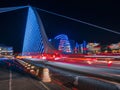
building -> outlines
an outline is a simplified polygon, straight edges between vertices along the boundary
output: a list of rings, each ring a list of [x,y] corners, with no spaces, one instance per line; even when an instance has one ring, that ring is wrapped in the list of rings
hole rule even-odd
[[[73,53],[74,52],[75,42],[74,40],[69,40],[67,36],[68,35],[62,34],[58,35],[53,39],[50,39],[49,41],[55,49],[56,49],[63,53]]]
[[[87,46],[87,52],[89,53],[93,53],[91,54],[95,53],[93,54],[101,52],[101,47],[99,43],[88,43]]]
[[[120,42],[117,43],[108,45],[108,47],[111,51],[113,53],[120,53]]]
[[[7,46],[0,44],[0,55],[13,55],[13,47]]]

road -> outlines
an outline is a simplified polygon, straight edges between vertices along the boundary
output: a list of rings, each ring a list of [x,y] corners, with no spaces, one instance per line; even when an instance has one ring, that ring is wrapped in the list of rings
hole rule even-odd
[[[50,83],[44,83],[29,74],[25,72],[24,71],[23,67],[17,62],[16,61],[16,60],[0,59],[0,90],[60,90],[62,89],[61,86],[58,85],[52,82]],[[69,90],[71,89],[67,89],[65,90]]]
[[[114,64],[111,66],[109,66],[103,63],[99,63],[99,65],[97,61],[97,63],[88,64],[83,62],[82,64],[82,61],[77,63],[78,62],[73,60],[68,62],[68,60],[61,61],[57,60],[55,61],[48,61],[44,64],[49,65],[56,67],[58,67],[63,69],[72,70],[72,71],[86,73],[90,75],[92,74],[93,75],[97,75],[105,77],[109,77],[114,79],[118,81],[119,83],[120,81],[120,66],[119,68],[120,64],[120,60],[119,62],[117,62],[119,66],[115,66],[115,64]],[[33,62],[34,64],[39,66],[39,60],[37,64],[33,59]]]
[[[110,58],[108,59],[104,59],[96,60],[99,58],[95,59],[97,58],[67,58],[65,59],[61,59],[54,61],[57,62],[69,63],[72,64],[81,65],[88,66],[97,67],[101,68],[99,67],[103,68],[107,68],[120,69],[119,65],[120,67],[120,60]]]
[[[110,75],[106,75],[105,73],[106,77],[105,78],[101,77],[101,72],[116,74],[120,75],[119,74],[120,71],[117,69],[99,68],[87,66],[74,65],[65,63],[57,62],[49,62],[25,60],[14,60],[4,59],[0,59],[0,89],[3,90],[73,90],[74,87],[75,89],[76,90],[114,90],[120,90],[119,76],[115,76],[110,79],[111,77]],[[30,74],[25,70],[23,65],[17,61],[26,62],[37,67],[41,67],[42,65],[45,67],[49,68],[51,76],[52,82],[48,83],[44,83],[39,79]],[[99,77],[97,76],[98,74],[99,76]],[[112,79],[114,79],[116,80],[112,80]],[[94,74],[96,75],[93,75]]]
[[[112,78],[117,81],[120,82],[120,70],[116,69],[101,68],[97,67],[83,66],[84,65],[79,66],[81,65],[78,66],[78,65],[63,63],[59,62],[47,62],[48,65],[51,65],[56,67],[63,68],[68,70],[72,70],[73,71],[86,73],[90,75],[96,75],[97,77],[97,75],[107,78],[107,77]]]
[[[76,87],[80,90],[88,90],[88,88],[89,86],[89,90],[95,90],[93,89],[98,90],[120,90],[120,73],[119,69],[108,68],[107,66],[107,68],[99,67],[92,65],[94,66],[79,65],[61,62],[54,62],[48,61],[50,62],[45,62],[45,65],[51,70],[52,74],[53,77],[58,79],[59,80],[64,84],[66,84],[70,86],[73,84],[78,86]],[[35,61],[27,60],[27,62],[29,62],[37,66],[41,66],[41,62],[39,61]],[[82,87],[83,86],[85,87]]]

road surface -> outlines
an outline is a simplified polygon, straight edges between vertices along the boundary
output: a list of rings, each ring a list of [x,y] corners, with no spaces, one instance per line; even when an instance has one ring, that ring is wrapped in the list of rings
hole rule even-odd
[[[52,82],[50,83],[44,83],[29,74],[25,72],[24,71],[23,67],[18,63],[14,60],[2,59],[0,59],[0,90],[62,90],[63,87],[60,86]],[[70,89],[65,89],[68,90],[72,90]]]

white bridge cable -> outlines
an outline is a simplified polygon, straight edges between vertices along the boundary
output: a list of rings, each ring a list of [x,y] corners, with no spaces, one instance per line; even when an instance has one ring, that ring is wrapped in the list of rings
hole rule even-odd
[[[10,7],[0,8],[0,13],[2,13],[12,11],[25,8],[29,6],[18,6],[16,7]]]
[[[103,29],[103,30],[111,32],[116,34],[120,34],[120,32],[119,32],[106,28],[93,24],[86,22],[73,18],[60,14],[49,11],[43,9],[37,8],[35,8],[41,11],[45,12],[58,16],[68,19],[74,21],[88,25],[96,28]],[[19,9],[21,9],[29,7],[30,6],[19,6],[17,7],[12,7],[0,8],[0,13],[7,12]]]
[[[120,34],[120,32],[119,32],[106,28],[93,24],[86,22],[73,18],[60,14],[49,11],[43,9],[37,8],[35,9],[37,9],[44,12],[54,15],[62,17],[67,19],[81,23],[91,26],[97,28],[107,31],[117,34]]]

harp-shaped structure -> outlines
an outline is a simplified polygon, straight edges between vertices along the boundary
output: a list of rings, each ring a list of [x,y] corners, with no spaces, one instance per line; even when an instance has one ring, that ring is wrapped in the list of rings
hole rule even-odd
[[[40,17],[37,12],[35,8],[29,6],[28,9],[27,23],[26,24],[25,35],[24,39],[23,48],[22,55],[26,55],[30,54],[29,55],[33,54],[42,53],[52,53],[54,52],[54,48],[52,46],[49,42],[46,34],[41,20]]]
[[[23,47],[22,51],[22,55],[30,55],[40,53],[38,54],[43,53],[54,53],[54,49],[55,50],[49,42],[46,34],[41,20],[40,17],[37,12],[36,8],[29,6],[20,6],[16,7],[12,7],[0,8],[0,13],[8,12],[20,9],[27,8],[28,8],[28,12],[26,25],[24,37]]]

